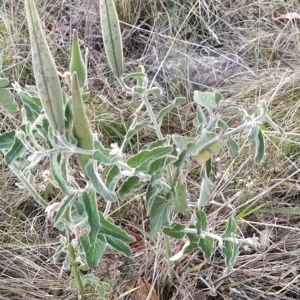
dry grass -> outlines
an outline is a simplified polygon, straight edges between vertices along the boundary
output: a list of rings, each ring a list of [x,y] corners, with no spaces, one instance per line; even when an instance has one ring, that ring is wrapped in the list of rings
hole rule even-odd
[[[259,100],[268,105],[272,117],[287,132],[283,137],[265,130],[268,149],[262,165],[253,165],[249,156],[252,151],[248,144],[241,149],[242,159],[231,161],[225,152],[213,166],[213,179],[216,183],[212,203],[205,207],[212,232],[219,232],[234,209],[238,217],[241,234],[246,237],[256,235],[261,246],[255,249],[243,248],[233,272],[226,272],[220,250],[216,249],[211,261],[204,262],[201,253],[196,253],[175,264],[174,287],[167,294],[162,284],[166,271],[162,239],[149,243],[146,249],[135,253],[130,260],[108,253],[100,266],[93,272],[102,279],[114,281],[115,287],[110,299],[116,299],[134,286],[138,277],[142,276],[155,286],[161,299],[300,299],[299,281],[300,277],[299,214],[299,117],[300,73],[298,65],[300,55],[299,18],[288,18],[291,13],[300,14],[299,5],[296,0],[284,1],[235,1],[195,0],[156,1],[118,0],[118,9],[122,23],[127,71],[137,70],[140,64],[144,66],[153,84],[160,85],[165,89],[165,97],[159,102],[153,102],[156,111],[178,95],[185,95],[189,100],[185,107],[170,115],[163,125],[164,133],[184,132],[191,135],[193,108],[190,101],[193,89],[218,90],[226,95],[226,102],[239,103],[252,111]],[[69,273],[61,270],[61,264],[54,265],[51,259],[58,240],[58,233],[53,231],[45,219],[44,212],[37,208],[25,192],[15,187],[16,180],[1,161],[0,236],[0,299],[76,299],[76,292],[68,289]],[[90,50],[89,65],[89,85],[92,92],[92,101],[89,107],[89,113],[94,129],[102,135],[106,143],[119,142],[130,124],[130,117],[135,108],[125,98],[114,82],[105,58],[99,24],[97,0],[84,1],[84,5],[78,0],[71,3],[62,1],[42,1],[39,7],[48,35],[48,40],[57,61],[59,71],[63,73],[68,67],[71,28],[78,28],[82,46],[88,46]],[[23,15],[23,0],[0,2],[0,71],[12,81],[17,80],[22,84],[33,84],[26,24]],[[117,222],[137,232],[147,232],[148,226],[141,194],[134,199],[114,208],[112,215]],[[188,175],[191,199],[195,200],[198,196],[199,168],[195,166]],[[18,122],[17,118],[11,118],[1,113],[0,133],[16,127]],[[131,148],[141,147],[145,141],[154,137],[154,132],[145,132],[132,143]],[[228,113],[224,117],[233,125],[239,120]],[[198,63],[206,56],[206,65]],[[121,299],[134,299],[132,294]],[[242,146],[244,137],[240,135],[239,140]],[[175,251],[179,246],[172,240]],[[50,199],[57,196],[51,192]],[[218,63],[211,63],[211,59],[215,59]]]

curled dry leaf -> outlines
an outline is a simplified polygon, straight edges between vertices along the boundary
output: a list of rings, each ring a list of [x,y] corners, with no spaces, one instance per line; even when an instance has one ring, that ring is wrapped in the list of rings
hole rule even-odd
[[[134,293],[134,299],[137,300],[147,300],[145,299],[154,300],[159,300],[159,299],[154,288],[149,284],[145,278],[141,278],[141,276],[137,281],[137,282],[136,286],[139,287]],[[151,297],[147,298],[149,294],[151,295],[149,296]]]
[[[132,236],[137,240],[129,244],[130,248],[131,248],[132,252],[137,252],[145,249],[146,247],[146,240],[140,235],[135,233],[128,229],[123,229],[130,235]]]

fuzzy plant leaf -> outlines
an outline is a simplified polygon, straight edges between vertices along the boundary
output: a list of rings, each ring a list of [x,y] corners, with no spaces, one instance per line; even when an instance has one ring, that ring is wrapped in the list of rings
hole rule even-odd
[[[216,141],[212,143],[202,150],[196,155],[191,157],[191,159],[199,164],[203,164],[207,162],[211,157],[219,154],[221,150],[224,145],[224,141],[220,140],[216,140]]]
[[[239,147],[236,141],[230,137],[229,138],[227,141],[227,144],[229,152],[229,153],[232,157],[237,158],[239,157]]]
[[[87,175],[96,191],[103,197],[105,201],[113,202],[117,201],[117,197],[115,193],[108,188],[100,176],[97,170],[97,163],[90,160],[87,164],[86,169]]]
[[[233,242],[229,241],[225,241],[223,245],[221,250],[223,255],[225,258],[225,263],[228,270],[232,270],[238,256],[239,252],[240,244],[238,243]]]
[[[163,233],[174,238],[178,239],[182,239],[184,237],[185,233],[184,234],[185,225],[178,223],[174,223],[169,227],[167,227],[163,228]]]
[[[106,248],[106,243],[98,239],[96,240],[94,244],[90,244],[90,242],[88,236],[82,236],[81,238],[80,236],[80,241],[85,254],[86,260],[87,263],[90,268],[94,268],[98,265],[99,261],[103,254]]]
[[[201,151],[207,147],[208,147],[214,143],[214,142],[219,140],[217,134],[213,132],[206,132],[198,138],[193,146],[191,147],[190,152],[192,156],[194,156],[198,155]],[[218,142],[217,145],[221,144],[221,142]]]
[[[180,183],[178,183],[175,188],[174,190],[173,205],[174,206],[173,209],[175,213],[183,212],[187,210],[188,206],[187,201],[187,189],[186,184]]]
[[[176,97],[171,104],[161,110],[156,118],[157,123],[158,122],[161,122],[164,117],[165,116],[173,109],[185,103],[186,99],[185,97]]]
[[[25,7],[28,24],[30,39],[34,75],[40,99],[46,115],[54,131],[62,135],[64,132],[64,114],[62,92],[54,60],[49,49],[38,15],[34,0],[25,0]]]
[[[197,91],[198,90],[194,91],[194,101],[199,105],[204,107],[209,110],[217,108],[222,100],[223,100],[223,96],[220,93],[216,92],[205,92]]]
[[[72,50],[71,54],[70,71],[72,75],[75,71],[77,73],[79,85],[82,89],[85,86],[87,77],[87,72],[85,64],[81,54],[80,47],[79,45],[77,32],[75,29],[73,32]]]
[[[15,130],[7,132],[6,132],[0,135],[0,150],[9,150],[12,146],[14,142],[15,136]]]
[[[98,212],[98,209],[96,197],[95,190],[91,189],[90,193],[84,192],[82,197],[84,206],[85,207],[85,211],[87,215],[89,226],[90,224],[90,230],[88,235],[89,237],[90,244],[92,245],[96,242],[97,236],[100,226],[100,220]]]
[[[18,107],[16,101],[15,103],[15,98],[13,94],[11,93],[9,89],[5,88],[0,88],[0,108],[1,108],[5,111],[11,115],[15,115],[17,113]]]
[[[72,75],[72,93],[73,115],[73,133],[75,138],[77,139],[78,143],[77,145],[81,148],[88,149],[93,149],[93,139],[91,127],[85,112],[81,95],[78,77],[76,71]],[[76,154],[83,174],[87,177],[87,175],[85,167],[91,156],[84,154]]]
[[[168,212],[170,208],[170,204],[167,200],[160,196],[157,196],[154,201],[151,207],[151,209],[149,213],[150,217],[150,225],[151,237],[154,241],[155,240],[159,231],[165,226],[169,224],[169,216],[168,218],[169,213]]]
[[[112,220],[110,219],[105,218],[103,214],[100,212],[98,212],[100,220],[100,225],[98,235],[102,235],[109,236],[113,238],[121,241],[124,243],[130,243],[135,241],[135,238],[130,235],[125,231],[118,226],[114,224]]]
[[[211,195],[211,192],[214,186],[213,182],[207,177],[206,176],[202,178],[200,194],[198,201],[198,207],[204,206],[209,200]]]
[[[9,84],[9,80],[6,78],[1,78],[0,76],[0,88],[4,88],[5,87]]]
[[[263,159],[265,151],[265,148],[263,135],[261,130],[260,128],[256,139],[255,140],[256,149],[255,158],[255,163],[259,163]]]
[[[201,250],[203,252],[205,260],[209,260],[213,253],[214,243],[214,239],[208,236],[204,236],[206,237],[200,237],[198,241],[198,245]]]
[[[11,147],[7,153],[5,155],[5,163],[8,165],[12,163],[21,157],[24,151],[25,151],[25,147],[19,138],[15,134],[13,143],[12,143]],[[19,132],[19,134],[24,134],[21,132]],[[6,137],[8,137],[7,135]]]
[[[208,224],[207,221],[207,217],[204,211],[200,210],[197,210],[196,213],[197,220],[196,225],[197,235],[200,236],[202,231],[208,230],[207,229]]]
[[[100,0],[100,15],[101,25],[105,51],[110,66],[113,73],[117,79],[121,78],[123,74],[123,51],[121,33],[118,17],[114,2],[113,0]]]

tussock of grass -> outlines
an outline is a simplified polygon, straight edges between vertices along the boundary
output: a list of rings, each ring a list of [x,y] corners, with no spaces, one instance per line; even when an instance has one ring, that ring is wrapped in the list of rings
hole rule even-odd
[[[298,1],[192,1],[131,1],[117,1],[123,31],[125,52],[127,58],[126,67],[129,72],[144,66],[154,84],[162,86],[165,91],[164,98],[151,101],[156,112],[176,96],[187,96],[188,100],[185,106],[169,114],[162,125],[164,134],[182,132],[193,136],[192,123],[194,109],[191,103],[193,89],[217,90],[226,95],[225,105],[230,102],[238,103],[251,111],[260,100],[268,105],[272,118],[287,132],[283,136],[265,131],[267,139],[267,151],[264,163],[252,166],[249,145],[241,148],[241,159],[232,162],[226,153],[222,153],[213,166],[213,180],[216,184],[212,202],[205,207],[212,232],[221,232],[229,215],[236,212],[243,237],[257,236],[259,244],[255,249],[243,248],[233,272],[226,272],[220,250],[216,249],[211,261],[204,262],[201,253],[194,253],[175,265],[174,288],[167,292],[161,283],[167,271],[163,253],[163,243],[160,238],[154,242],[147,241],[147,247],[127,260],[108,252],[102,265],[94,271],[103,280],[111,279],[116,283],[111,300],[133,288],[138,277],[142,276],[154,285],[161,299],[196,299],[197,293],[210,299],[296,299],[300,298],[299,281],[299,190],[299,105],[300,85],[298,65],[300,54],[298,31],[299,20],[286,18],[286,14],[298,12]],[[52,231],[42,211],[36,207],[26,192],[16,188],[16,181],[1,160],[0,237],[0,299],[76,299],[72,290],[67,290],[70,273],[60,271],[61,263],[55,264],[51,260],[59,234]],[[72,28],[78,28],[82,47],[89,46],[89,85],[92,91],[88,111],[94,130],[101,134],[105,144],[120,142],[130,124],[131,117],[139,103],[131,104],[121,92],[111,76],[103,50],[102,39],[99,29],[98,4],[96,0],[84,2],[77,0],[69,4],[59,1],[45,1],[39,6],[40,14],[48,33],[48,40],[61,73],[67,70],[70,44],[70,33]],[[0,71],[12,81],[17,80],[22,84],[33,84],[26,24],[23,17],[23,1],[7,2],[0,4],[0,46],[3,50],[0,55]],[[147,233],[149,225],[143,204],[143,195],[137,195],[136,199],[127,201],[114,208],[113,217],[119,223],[142,235]],[[194,166],[188,176],[191,201],[196,201],[199,191],[199,166]],[[147,140],[156,137],[150,128],[141,134],[132,143],[130,151],[136,151]],[[1,133],[17,127],[18,120],[1,113],[0,126]],[[223,116],[233,126],[239,119],[228,113]],[[204,56],[207,61],[215,59],[217,63],[198,65]],[[173,217],[188,221],[191,211],[184,215]],[[237,137],[241,146],[245,138],[241,135]],[[174,252],[180,246],[172,241]],[[203,72],[208,78],[207,82],[203,81]],[[134,299],[131,294],[123,299]],[[145,116],[141,110],[140,119]],[[173,60],[182,62],[176,65]]]

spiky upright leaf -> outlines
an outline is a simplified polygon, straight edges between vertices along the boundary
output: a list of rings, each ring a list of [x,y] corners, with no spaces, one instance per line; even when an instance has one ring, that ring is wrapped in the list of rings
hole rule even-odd
[[[80,87],[84,87],[86,82],[87,74],[86,67],[80,51],[80,47],[79,45],[77,31],[75,30],[74,29],[73,34],[72,51],[71,55],[70,70],[72,75],[75,72],[77,72],[78,79]]]
[[[64,117],[62,93],[56,67],[45,37],[38,15],[34,0],[25,0],[25,6],[29,29],[33,68],[35,78],[38,91],[45,113],[53,129],[61,135],[64,133]]]
[[[101,21],[102,33],[106,55],[109,62],[111,68],[116,78],[122,77],[123,71],[123,52],[121,34],[118,17],[114,2],[113,0],[100,0],[100,17]]]
[[[72,75],[72,93],[73,115],[73,128],[74,136],[78,142],[78,146],[85,149],[93,149],[93,140],[91,128],[87,117],[85,111],[83,104],[82,97],[81,97],[79,84],[77,74],[75,71]],[[85,168],[85,167],[91,155],[79,154],[77,155],[82,172],[87,178],[87,174]]]

